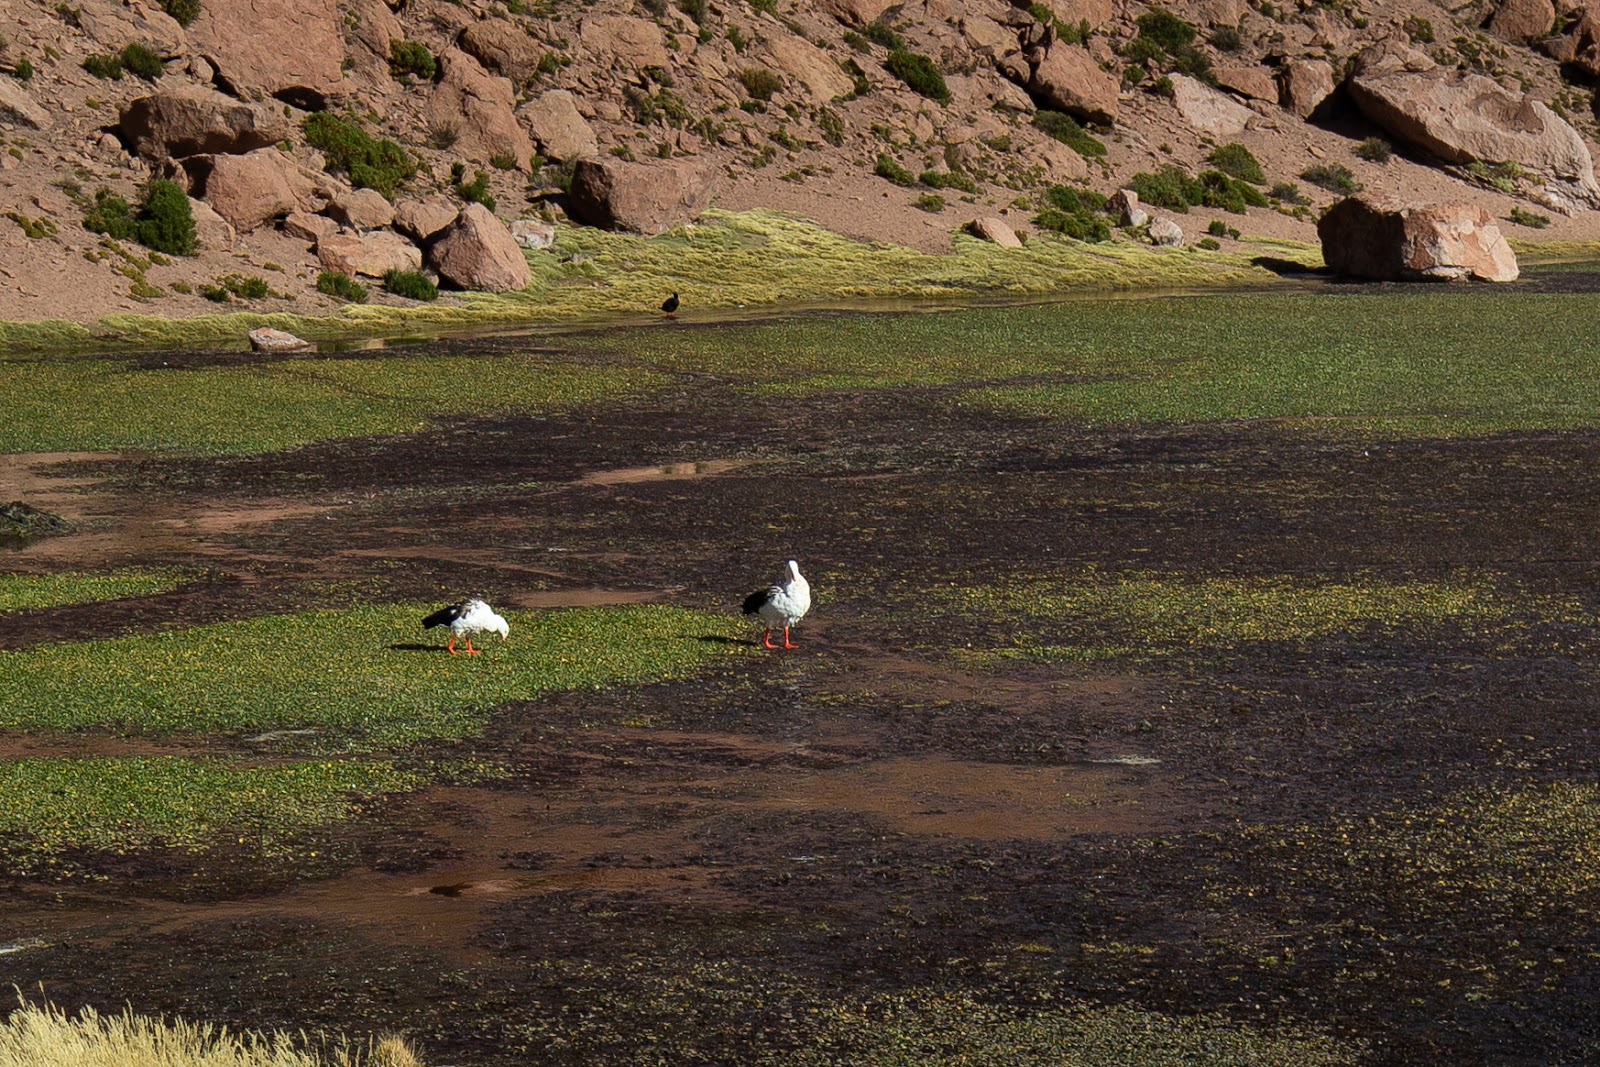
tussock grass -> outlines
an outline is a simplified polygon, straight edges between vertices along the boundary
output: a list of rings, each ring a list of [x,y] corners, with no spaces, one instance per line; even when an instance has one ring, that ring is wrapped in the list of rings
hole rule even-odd
[[[1488,581],[1433,582],[1368,579],[1341,582],[1265,577],[1194,578],[1162,574],[1132,574],[1085,581],[1031,580],[994,588],[967,588],[948,591],[949,609],[963,615],[1000,620],[1020,618],[1028,620],[1014,647],[975,655],[1008,658],[1095,660],[1234,650],[1247,644],[1272,641],[1303,644],[1339,634],[1392,632],[1451,621],[1480,626],[1501,621],[1508,612]]]
[[[186,580],[184,572],[162,569],[125,569],[104,573],[68,572],[46,575],[0,575],[0,613],[109,601],[126,597],[154,595],[174,590]]]
[[[28,731],[107,727],[153,734],[232,733],[303,728],[359,748],[378,748],[475,734],[496,705],[553,691],[657,681],[688,676],[746,648],[722,640],[744,633],[737,618],[660,606],[572,609],[509,616],[510,640],[489,637],[482,657],[450,656],[426,646],[443,645],[435,630],[424,635],[419,621],[431,606],[386,606],[340,609],[260,618],[177,631],[0,653],[0,729]]]
[[[525,292],[506,294],[466,293],[422,307],[347,305],[337,316],[318,318],[281,314],[234,314],[174,320],[138,315],[109,316],[89,330],[58,322],[0,326],[0,340],[12,351],[99,343],[122,346],[189,347],[241,342],[252,327],[273,326],[311,339],[469,329],[480,326],[564,322],[653,312],[666,292],[681,291],[686,308],[709,310],[780,304],[814,305],[873,298],[933,298],[982,294],[1044,294],[1079,288],[1102,290],[1268,284],[1277,279],[1242,251],[1222,254],[1157,249],[1127,241],[1086,247],[1065,240],[1037,240],[1013,251],[964,235],[954,236],[951,252],[935,255],[900,246],[867,244],[831,233],[802,219],[769,210],[737,213],[709,211],[699,223],[651,239],[579,227],[560,227],[552,250],[528,254],[534,280]],[[1322,260],[1316,247],[1293,243],[1262,243],[1252,253],[1318,266]]]
[[[0,851],[13,871],[49,871],[60,867],[60,854],[87,852],[120,854],[155,846],[201,852],[218,843],[231,849],[243,844],[269,858],[291,848],[295,835],[358,817],[368,803],[383,796],[421,788],[430,776],[381,761],[327,760],[268,766],[240,766],[220,760],[179,757],[80,758],[28,758],[0,763]]]
[[[479,358],[469,362],[437,356],[398,355],[379,359],[302,359],[243,366],[171,371],[142,369],[116,360],[79,360],[0,364],[0,393],[7,397],[7,418],[0,425],[0,452],[151,449],[211,454],[274,451],[318,440],[411,432],[425,427],[434,419],[453,415],[546,412],[617,397],[650,387],[658,378],[647,371],[557,363],[516,355]],[[75,412],[72,419],[60,418],[65,409]]]
[[[33,1006],[25,1003],[0,1025],[0,1067],[423,1067],[421,1062],[401,1038],[385,1038],[364,1047],[350,1044],[328,1051],[317,1051],[283,1033],[233,1032],[224,1027],[179,1019],[163,1020],[128,1012],[115,1016],[103,1016],[88,1006],[75,1016],[53,1005]]]

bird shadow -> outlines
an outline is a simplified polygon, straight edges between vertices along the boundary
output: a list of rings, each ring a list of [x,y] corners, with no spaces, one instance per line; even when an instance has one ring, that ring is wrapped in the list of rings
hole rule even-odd
[[[389,650],[393,651],[438,653],[447,651],[446,646],[430,644],[408,643],[394,643],[387,646]]]
[[[702,643],[732,646],[742,646],[760,643],[740,638],[732,638],[724,635],[708,634],[699,636],[696,640]]]

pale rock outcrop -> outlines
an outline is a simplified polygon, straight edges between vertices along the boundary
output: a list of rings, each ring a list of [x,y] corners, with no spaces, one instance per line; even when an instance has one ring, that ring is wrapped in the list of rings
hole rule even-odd
[[[494,292],[519,291],[531,283],[531,273],[521,247],[504,224],[486,208],[476,203],[469,203],[462,208],[455,222],[450,225],[429,249],[428,260],[443,282],[461,289]]]
[[[1593,77],[1600,76],[1600,4],[1582,4],[1574,7],[1565,33],[1547,39],[1544,44],[1545,51],[1552,58],[1561,63],[1574,65]]]
[[[1192,128],[1215,137],[1227,137],[1242,133],[1255,113],[1222,93],[1193,78],[1180,74],[1172,74],[1173,102],[1179,113]]]
[[[363,75],[370,87],[385,91],[392,83],[389,65],[392,42],[406,39],[407,35],[404,26],[383,0],[351,0],[346,21],[348,50],[347,59],[353,70]]]
[[[1097,29],[1113,18],[1113,8],[1111,0],[1044,0],[1045,6],[1054,14],[1055,18],[1070,26],[1076,27],[1085,22],[1089,23],[1091,30]]]
[[[1115,217],[1119,226],[1128,227],[1139,227],[1149,221],[1149,215],[1143,208],[1137,193],[1132,189],[1120,189],[1109,198],[1105,206],[1107,211]]]
[[[766,40],[765,54],[772,66],[790,76],[786,81],[804,86],[808,94],[818,103],[825,103],[852,90],[854,83],[826,52],[802,38],[787,33],[773,33]]]
[[[1544,201],[1558,210],[1569,211],[1600,206],[1600,185],[1595,178],[1593,160],[1582,136],[1531,94],[1518,97],[1488,77],[1468,72],[1396,70],[1380,74],[1358,74],[1349,81],[1350,95],[1365,115],[1394,138],[1418,146],[1449,163],[1512,161],[1544,180]]]
[[[224,154],[192,156],[182,162],[190,181],[192,194],[206,201],[214,210],[242,233],[248,233],[295,210],[306,208],[305,189],[290,180],[298,172],[294,162],[274,147],[239,155]]]
[[[455,135],[451,150],[456,155],[486,163],[496,157],[510,158],[518,170],[527,170],[533,153],[532,141],[514,113],[515,92],[509,79],[489,74],[474,58],[459,49],[450,48],[439,57],[441,76],[426,105],[425,119],[430,130],[448,129]]]
[[[1357,196],[1337,202],[1317,224],[1327,267],[1341,275],[1386,280],[1452,280],[1466,278],[1490,281],[1512,281],[1520,273],[1514,255],[1491,215],[1483,206],[1462,202],[1420,204],[1379,197]]]
[[[281,229],[284,234],[307,242],[314,245],[339,230],[339,224],[334,220],[324,215],[303,211],[294,211],[286,215],[281,224]]]
[[[697,160],[677,159],[668,161],[628,162],[616,159],[581,159],[575,167],[568,209],[573,218],[592,225],[651,236],[695,219],[710,203],[717,172],[710,164]]]
[[[519,108],[516,115],[526,124],[541,155],[548,159],[559,161],[575,160],[599,154],[597,135],[578,109],[575,97],[568,90],[556,89],[547,91]]]
[[[974,236],[993,243],[1003,248],[1022,248],[1022,242],[1010,225],[1000,218],[992,216],[985,216],[971,220],[966,227],[967,231]]]
[[[303,107],[319,109],[345,94],[342,65],[345,58],[344,19],[339,0],[234,0],[202,4],[199,15],[187,30],[190,46],[214,65],[218,77],[241,97],[257,91]]]
[[[272,354],[306,351],[313,347],[311,343],[289,332],[269,327],[260,327],[250,331],[248,335],[252,349],[257,352]]]
[[[1088,177],[1088,164],[1084,157],[1066,145],[1052,139],[1030,146],[1025,146],[1021,153],[1026,163],[1042,166],[1051,180],[1056,181],[1064,180],[1083,181]]]
[[[396,229],[420,243],[426,244],[454,222],[459,212],[458,204],[441,195],[433,195],[422,199],[412,198],[401,198],[395,202],[393,224]]]
[[[534,75],[544,50],[519,24],[503,18],[490,18],[469,24],[463,31],[458,42],[459,47],[477,60],[487,69],[519,83]]]
[[[201,248],[211,250],[231,249],[237,237],[237,229],[205,202],[191,197],[189,201],[192,217],[195,223],[197,242]]]
[[[0,122],[17,124],[33,129],[49,129],[53,124],[53,119],[45,109],[36,103],[23,87],[11,79],[0,77]]]
[[[993,58],[1018,50],[1016,31],[994,20],[978,14],[970,14],[962,17],[959,24],[969,46],[975,50],[988,52]]]
[[[1324,60],[1298,59],[1285,63],[1279,70],[1277,80],[1279,105],[1299,118],[1309,118],[1335,92],[1336,84],[1332,65]]]
[[[1252,65],[1219,65],[1213,69],[1219,86],[1245,97],[1277,103],[1279,99],[1278,83],[1270,71],[1260,66]]]
[[[584,18],[579,29],[579,43],[586,54],[604,56],[616,66],[638,71],[653,66],[665,69],[670,63],[662,28],[653,21],[631,16],[598,15]]]
[[[1149,239],[1154,246],[1169,247],[1181,246],[1184,240],[1184,235],[1180,226],[1174,221],[1168,218],[1159,216],[1151,218],[1148,228]]]
[[[379,229],[390,225],[395,219],[395,210],[388,200],[374,190],[362,188],[344,191],[337,195],[324,209],[326,215],[349,228],[360,231]]]
[[[547,249],[553,245],[556,230],[554,224],[532,219],[519,219],[511,222],[509,231],[519,246],[531,250]]]
[[[389,270],[416,271],[422,266],[422,254],[420,249],[400,235],[390,231],[377,231],[369,234],[333,233],[319,240],[315,251],[322,269],[346,274],[382,278]]]
[[[816,6],[819,12],[829,15],[845,25],[857,27],[864,26],[875,21],[893,5],[894,0],[817,0]]]
[[[1489,31],[1507,41],[1526,41],[1547,37],[1555,25],[1556,9],[1552,0],[1502,0],[1487,23]]]
[[[1100,67],[1082,46],[1064,44],[1058,41],[1048,47],[1041,61],[1032,71],[1027,88],[1040,106],[1062,111],[1092,122],[1105,123],[1114,122],[1118,112],[1119,82]]]
[[[111,0],[82,0],[74,5],[78,26],[104,51],[119,52],[129,44],[140,43],[155,49],[165,60],[183,57],[189,48],[184,28],[176,20],[153,4],[124,6]]]
[[[279,109],[242,102],[206,86],[195,85],[163,90],[131,101],[120,115],[119,125],[123,138],[142,159],[161,161],[208,153],[243,153],[273,145],[289,136],[289,125]]]

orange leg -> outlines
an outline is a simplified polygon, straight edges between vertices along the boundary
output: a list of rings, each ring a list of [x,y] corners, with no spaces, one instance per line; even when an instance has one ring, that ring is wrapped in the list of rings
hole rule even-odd
[[[456,636],[453,632],[447,645],[447,651],[452,655],[456,655],[457,653],[455,646]]]
[[[790,642],[789,628],[786,626],[784,629],[784,643],[782,647],[786,649],[794,649],[799,646]]]
[[[466,654],[475,656],[480,654],[480,651],[472,647],[470,635],[466,639]]]
[[[763,643],[764,648],[776,650],[781,646],[773,644],[771,640],[771,629],[769,626],[763,635]]]

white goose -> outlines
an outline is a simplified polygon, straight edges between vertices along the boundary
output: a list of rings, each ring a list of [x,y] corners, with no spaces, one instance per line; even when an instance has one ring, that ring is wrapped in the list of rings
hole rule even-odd
[[[744,599],[742,611],[744,615],[757,617],[766,625],[762,644],[769,649],[785,648],[790,649],[798,647],[790,641],[790,629],[804,617],[811,607],[811,593],[808,581],[802,576],[797,561],[791,560],[787,562],[788,576],[767,588],[752,593]],[[771,631],[780,625],[783,629],[784,641],[782,646],[772,644]]]
[[[422,620],[425,629],[448,625],[451,635],[446,649],[453,655],[458,654],[455,646],[458,638],[465,636],[466,642],[465,652],[469,655],[479,655],[480,651],[472,647],[471,638],[472,633],[491,631],[500,633],[503,641],[508,635],[508,623],[483,600],[474,598],[465,600],[433,612]]]

